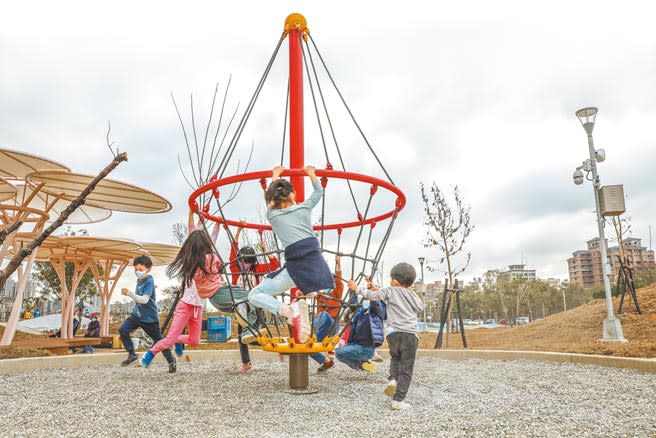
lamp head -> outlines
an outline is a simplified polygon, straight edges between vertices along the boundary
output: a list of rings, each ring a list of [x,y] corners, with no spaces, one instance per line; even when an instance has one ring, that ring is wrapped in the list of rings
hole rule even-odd
[[[573,179],[575,184],[577,185],[581,185],[584,181],[584,175],[582,171],[578,169],[573,173]]]
[[[591,135],[594,127],[596,115],[599,109],[595,107],[585,107],[587,108],[580,109],[575,113],[577,117],[588,134]]]
[[[596,161],[600,163],[604,161],[605,161],[606,157],[605,150],[603,149],[599,149],[595,151],[595,157]]]
[[[419,257],[418,259],[421,265],[423,265],[423,264],[425,261],[425,257]]]

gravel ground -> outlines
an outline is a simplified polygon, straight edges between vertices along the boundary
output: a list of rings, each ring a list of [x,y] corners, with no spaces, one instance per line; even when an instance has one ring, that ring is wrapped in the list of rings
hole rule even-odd
[[[252,373],[246,375],[239,373],[236,362],[227,361],[179,363],[177,375],[167,375],[164,361],[159,357],[150,368],[93,367],[76,369],[53,369],[0,378],[0,433],[2,437],[25,436],[69,437],[108,436],[378,436],[656,436],[656,376],[636,371],[583,365],[524,361],[451,361],[425,358],[417,360],[414,377],[407,400],[414,406],[410,411],[390,411],[390,400],[381,392],[386,381],[387,360],[373,373],[356,372],[340,364],[325,375],[313,375],[315,364],[311,361],[311,385],[320,391],[312,396],[287,394],[287,364],[273,361],[257,363]]]

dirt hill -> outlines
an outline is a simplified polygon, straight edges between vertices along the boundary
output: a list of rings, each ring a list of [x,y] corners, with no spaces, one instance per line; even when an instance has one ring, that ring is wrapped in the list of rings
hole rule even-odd
[[[623,344],[600,342],[603,321],[606,317],[606,300],[595,300],[566,312],[561,312],[532,323],[514,328],[484,329],[466,331],[469,347],[475,349],[495,349],[551,351],[638,357],[656,357],[656,284],[637,290],[638,301],[643,314],[637,314],[631,301],[623,303],[625,312],[618,316],[621,321],[625,337],[630,343]],[[462,348],[460,334],[449,334],[448,348]],[[422,337],[421,348],[432,348],[436,335],[424,333]],[[614,298],[614,310],[618,308],[620,298]]]

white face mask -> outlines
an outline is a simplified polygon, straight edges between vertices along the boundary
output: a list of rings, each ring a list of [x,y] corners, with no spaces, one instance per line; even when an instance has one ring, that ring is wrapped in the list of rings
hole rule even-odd
[[[145,271],[135,271],[135,274],[138,279],[140,279],[148,273]]]

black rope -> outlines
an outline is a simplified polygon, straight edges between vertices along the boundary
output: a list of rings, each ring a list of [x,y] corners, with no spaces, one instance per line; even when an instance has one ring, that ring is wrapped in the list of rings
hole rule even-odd
[[[375,192],[370,191],[370,194],[364,214],[361,218],[359,217],[361,224],[359,228],[358,236],[357,236],[353,252],[354,253],[357,251],[362,234],[364,226],[364,222],[366,221],[368,214]],[[353,273],[355,270],[355,260],[352,260],[352,264],[351,269]]]
[[[283,129],[282,145],[281,150],[280,166],[283,166],[284,160],[285,143],[286,137],[287,120],[289,108],[290,85],[289,79],[288,77],[287,89],[284,120]]]
[[[313,85],[312,77],[310,74],[309,67],[306,58],[305,49],[302,43],[302,38],[299,32],[299,38],[302,50],[303,63],[305,67],[306,73],[308,80],[308,84],[311,92],[312,100],[316,116],[321,139],[321,141],[325,156],[326,164],[329,164],[330,162],[322,125]]]
[[[247,107],[240,121],[233,137],[229,144],[227,151],[218,167],[216,174],[221,178],[227,168],[227,164],[232,156],[252,111],[261,90],[275,60],[280,47],[286,35],[287,34],[283,32],[265,69]]]
[[[322,104],[324,111],[337,152],[340,163],[343,171],[347,171],[336,136],[323,93],[310,49],[306,41],[307,52],[312,68]],[[355,197],[350,180],[346,180],[356,212],[360,214],[359,208],[357,203]],[[322,141],[323,139],[323,132],[322,134]],[[308,77],[310,76],[308,72]]]
[[[384,172],[390,183],[395,184],[375,152],[369,142],[354,116],[344,98],[342,94],[336,84],[324,60],[319,51],[313,38],[311,34],[308,34],[314,48],[331,82],[338,94],[341,100],[349,114],[352,120],[357,128],[370,151],[373,154],[381,169]]]

